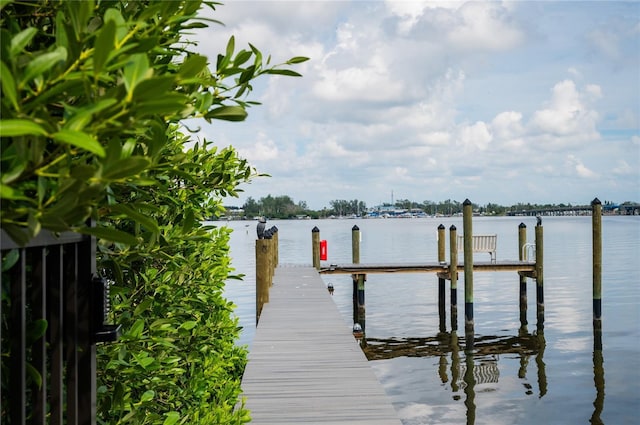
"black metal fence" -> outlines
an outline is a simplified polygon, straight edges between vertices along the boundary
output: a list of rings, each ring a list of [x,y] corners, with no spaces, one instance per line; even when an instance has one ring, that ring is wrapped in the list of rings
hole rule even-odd
[[[2,358],[1,379],[2,423],[19,424],[94,424],[96,413],[96,342],[117,339],[118,328],[105,324],[108,307],[108,286],[96,275],[96,244],[94,238],[70,232],[56,235],[43,231],[25,247],[18,246],[2,230],[1,241],[3,268],[0,280],[2,291],[0,338]]]

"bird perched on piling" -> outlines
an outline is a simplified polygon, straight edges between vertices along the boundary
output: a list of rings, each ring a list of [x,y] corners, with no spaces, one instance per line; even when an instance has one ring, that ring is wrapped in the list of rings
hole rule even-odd
[[[266,220],[264,217],[260,217],[259,222],[257,225],[257,233],[258,239],[263,239],[264,237],[264,233],[266,224]]]

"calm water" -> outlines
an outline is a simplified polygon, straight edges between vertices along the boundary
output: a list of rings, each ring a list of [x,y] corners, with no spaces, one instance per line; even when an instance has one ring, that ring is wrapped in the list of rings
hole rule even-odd
[[[640,217],[607,217],[603,218],[603,317],[602,352],[594,351],[594,337],[592,324],[591,217],[543,217],[544,235],[545,322],[543,336],[536,335],[535,281],[528,279],[528,330],[520,329],[518,301],[518,275],[513,272],[474,274],[475,326],[476,351],[466,354],[453,343],[448,315],[446,333],[440,333],[437,300],[437,277],[433,274],[405,274],[369,275],[366,284],[366,351],[372,367],[405,425],[414,424],[638,424],[640,408]],[[320,237],[328,241],[329,263],[351,263],[351,227],[357,224],[362,234],[361,263],[433,261],[437,259],[437,227],[441,222],[448,229],[453,223],[462,234],[462,218],[426,219],[272,221],[267,224],[279,227],[280,263],[311,264],[311,229],[316,225],[320,230]],[[237,314],[244,329],[240,343],[250,345],[255,331],[254,273],[255,222],[228,222],[234,230],[230,244],[235,271],[246,275],[244,282],[230,281],[227,288],[228,297],[238,305]],[[506,217],[502,218],[473,218],[474,234],[493,233],[498,235],[497,260],[517,259],[518,224],[526,223],[528,242],[534,242],[535,217]],[[323,277],[337,288],[333,297],[350,330],[352,324],[351,281],[350,276],[334,275]],[[464,280],[461,272],[458,291],[460,346],[464,348]],[[476,260],[489,260],[489,254],[476,254]],[[449,310],[449,285],[447,281],[447,314]]]

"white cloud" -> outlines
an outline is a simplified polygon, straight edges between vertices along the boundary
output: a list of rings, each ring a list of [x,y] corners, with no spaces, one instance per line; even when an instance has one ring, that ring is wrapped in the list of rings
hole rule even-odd
[[[320,80],[316,83],[313,91],[315,95],[325,100],[336,101],[347,101],[352,100],[381,102],[397,100],[402,91],[403,87],[402,83],[394,79],[385,67],[372,62],[368,67],[351,67],[342,70],[328,69],[320,71]]]
[[[486,150],[493,138],[487,126],[484,122],[479,121],[471,125],[464,125],[459,130],[459,143],[465,151]]]
[[[468,50],[484,49],[489,50],[507,50],[515,47],[521,43],[524,37],[521,31],[510,22],[509,12],[503,3],[489,2],[467,2],[459,9],[455,25],[450,31],[447,36],[451,43],[461,49]]]
[[[583,178],[592,178],[597,177],[596,173],[584,165],[581,160],[573,155],[568,155],[566,159],[566,165],[568,169],[568,173],[572,174],[571,170],[573,170],[578,177]]]
[[[261,139],[257,141],[251,146],[247,148],[242,148],[238,149],[238,152],[241,157],[246,159],[252,163],[260,163],[278,158],[280,152],[276,143],[272,140]],[[259,135],[263,137],[265,135]]]
[[[508,140],[520,138],[524,132],[524,127],[522,123],[522,113],[514,111],[507,111],[499,114],[492,120],[491,125],[493,133],[497,139]]]
[[[633,169],[628,163],[628,162],[622,159],[617,161],[617,165],[612,171],[612,173],[618,175],[623,176],[628,175],[632,175],[634,170]]]
[[[232,144],[260,170],[273,176],[267,183],[256,182],[245,188],[247,197],[261,198],[274,189],[319,209],[334,199],[360,198],[371,205],[380,201],[380,194],[394,191],[414,200],[468,197],[475,202],[562,202],[593,198],[593,191],[612,200],[637,199],[640,162],[640,107],[638,103],[640,63],[636,56],[638,24],[628,24],[628,5],[608,9],[603,3],[584,8],[570,2],[448,2],[410,1],[364,2],[303,2],[235,1],[219,7],[219,13],[211,16],[226,23],[203,33],[199,48],[215,62],[216,53],[223,51],[229,36],[235,34],[237,50],[251,42],[276,63],[298,55],[311,57],[310,61],[294,67],[303,78],[269,77],[256,81],[250,98],[264,103],[250,109],[247,122],[204,125],[203,135],[221,145]],[[572,26],[559,16],[572,16]],[[527,199],[523,199],[522,188],[527,188]]]
[[[552,96],[545,109],[539,110],[534,113],[531,123],[534,130],[546,136],[543,140],[559,142],[559,148],[569,143],[581,142],[599,139],[599,133],[596,127],[599,117],[598,113],[591,105],[601,94],[598,85],[588,85],[584,92],[580,93],[572,80],[565,80],[558,83],[553,87]],[[552,136],[558,136],[555,140]]]

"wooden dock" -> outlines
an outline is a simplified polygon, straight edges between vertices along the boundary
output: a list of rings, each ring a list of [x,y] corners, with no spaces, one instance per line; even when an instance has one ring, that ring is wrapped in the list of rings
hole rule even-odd
[[[319,270],[321,274],[360,274],[383,273],[434,273],[446,275],[450,272],[450,263],[431,262],[433,263],[426,263],[364,264],[357,263],[353,264],[340,264],[322,265]],[[504,260],[506,261],[480,262],[473,262],[473,270],[480,272],[492,272],[513,271],[528,275],[533,275],[535,271],[536,263],[531,261]],[[457,262],[457,268],[460,272],[464,270],[464,262]]]
[[[369,365],[365,356],[330,296],[317,270],[310,267],[277,267],[267,303],[264,304],[249,355],[242,385],[247,408],[251,411],[252,424],[324,424],[401,425],[400,421],[390,401]]]

